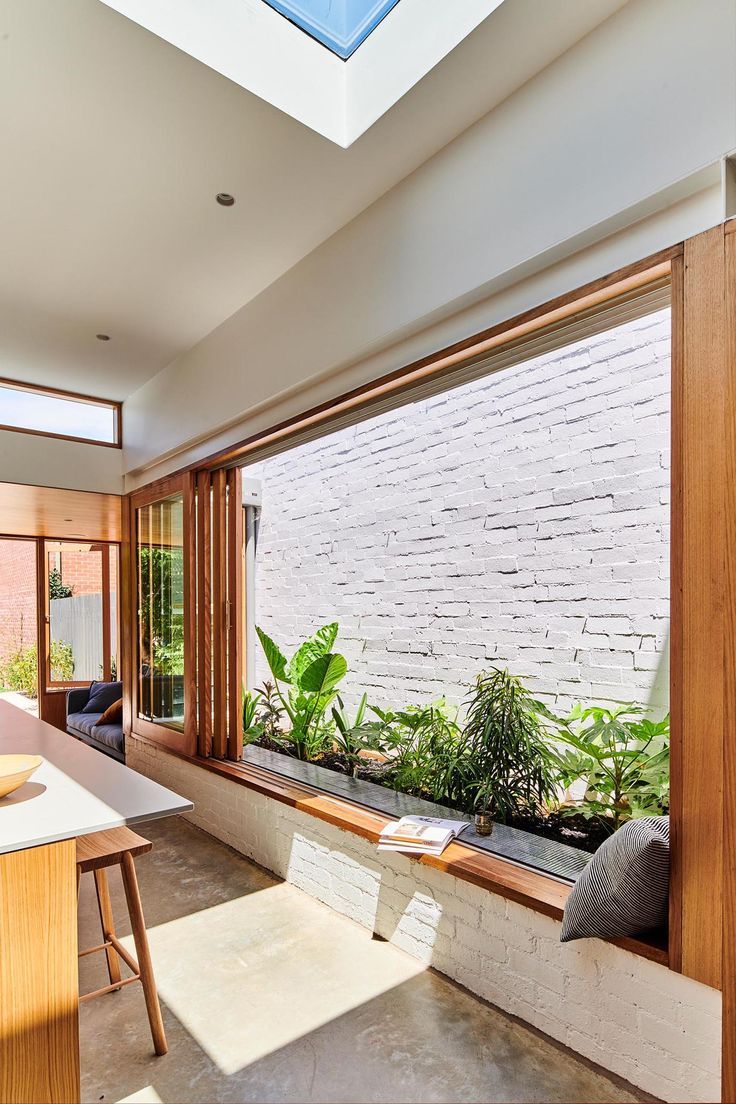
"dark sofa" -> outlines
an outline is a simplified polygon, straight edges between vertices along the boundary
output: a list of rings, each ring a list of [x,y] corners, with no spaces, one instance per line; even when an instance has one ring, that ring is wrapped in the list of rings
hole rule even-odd
[[[125,750],[123,728],[122,724],[96,724],[105,709],[122,696],[122,682],[113,682],[107,683],[93,682],[90,687],[75,688],[67,692],[66,707],[66,728],[69,733],[107,755],[121,762],[125,762]]]

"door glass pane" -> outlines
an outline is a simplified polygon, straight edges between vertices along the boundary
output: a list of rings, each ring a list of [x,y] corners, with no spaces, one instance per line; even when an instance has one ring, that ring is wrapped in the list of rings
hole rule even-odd
[[[111,554],[110,563],[109,595],[108,599],[109,603],[111,629],[110,650],[110,678],[115,681],[120,680],[119,639],[117,628],[119,591],[118,576],[118,557]]]
[[[110,679],[113,675],[109,656],[116,646],[116,606],[111,606],[109,577],[116,560],[116,551],[105,545],[46,542],[49,631],[49,684],[80,683]]]
[[[184,601],[183,576],[183,494],[178,494],[137,510],[137,533],[139,644],[138,673],[138,712],[141,717],[178,729],[184,729]]]
[[[38,715],[37,642],[37,623],[36,542],[24,540],[0,539],[0,699],[5,700],[34,715]]]

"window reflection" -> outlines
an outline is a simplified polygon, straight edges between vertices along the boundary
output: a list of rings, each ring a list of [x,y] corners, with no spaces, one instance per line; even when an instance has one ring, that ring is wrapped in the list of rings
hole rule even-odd
[[[184,722],[184,598],[183,573],[183,494],[178,494],[139,509],[137,515],[138,602],[139,626],[138,713],[143,718],[181,730]]]

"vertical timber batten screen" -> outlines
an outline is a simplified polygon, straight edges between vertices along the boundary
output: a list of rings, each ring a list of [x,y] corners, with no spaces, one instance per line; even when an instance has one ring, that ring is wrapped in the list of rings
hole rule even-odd
[[[239,760],[242,754],[242,716],[243,560],[244,556],[242,484],[240,469],[220,470],[211,473],[200,470],[196,479],[196,621],[198,722],[197,753],[202,757]]]

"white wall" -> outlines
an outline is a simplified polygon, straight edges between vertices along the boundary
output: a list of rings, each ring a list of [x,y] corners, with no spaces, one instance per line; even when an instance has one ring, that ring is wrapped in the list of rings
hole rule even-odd
[[[454,979],[493,1004],[519,1017],[581,1054],[662,1099],[680,1102],[719,1100],[721,993],[598,939],[559,944],[559,922],[401,855],[379,855],[370,843],[166,753],[131,736],[126,747],[128,765],[193,800],[195,810],[186,818],[298,887]]]
[[[32,485],[116,494],[123,494],[123,450],[102,446],[4,430],[0,430],[0,481]]]
[[[711,166],[736,145],[734,26],[736,10],[730,0],[634,0],[417,170],[128,400],[126,466],[132,485],[183,463],[181,452],[154,471],[156,459],[216,433],[218,446],[295,412],[437,347],[438,322],[449,319],[447,337],[468,333],[469,306],[484,303],[472,320],[485,325],[719,221],[722,212]],[[187,459],[210,451],[212,441],[189,452]],[[521,284],[545,272],[535,284]]]
[[[575,700],[637,701],[662,713],[668,709],[670,310],[663,310],[448,392],[382,415],[248,467],[243,474],[263,480],[256,574],[256,620],[289,654],[320,625],[336,619],[341,627],[337,648],[348,657],[347,699],[353,701],[364,691],[381,707],[397,708],[445,696],[460,705],[475,674],[493,663],[523,675],[534,692],[568,708]],[[256,681],[269,677],[261,648],[257,646]]]

